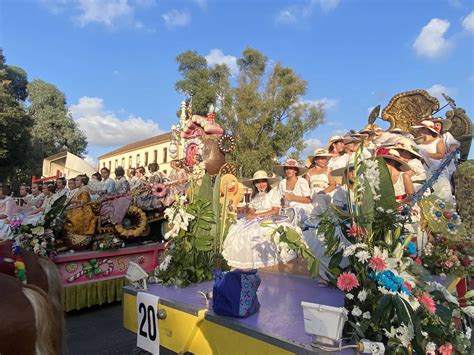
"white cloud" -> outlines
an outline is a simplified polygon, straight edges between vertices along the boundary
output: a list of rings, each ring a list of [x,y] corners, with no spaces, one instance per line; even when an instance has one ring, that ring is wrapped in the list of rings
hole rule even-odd
[[[110,0],[106,1],[96,0],[79,0],[79,8],[81,12],[80,15],[75,18],[79,25],[83,27],[91,23],[96,23],[104,25],[108,27],[113,27],[119,23],[130,22],[134,15],[133,7],[129,5],[128,0]]]
[[[156,5],[156,0],[134,0],[138,6],[148,8]]]
[[[71,105],[69,109],[73,117],[78,124],[80,129],[84,131],[88,140],[89,144],[101,146],[113,146],[122,145],[163,133],[163,132],[155,122],[131,115],[127,118],[123,119],[117,117],[115,113],[105,110],[103,99],[95,97],[81,97],[77,105]]]
[[[302,151],[301,156],[304,158],[313,153],[316,149],[320,148],[324,148],[324,146],[322,142],[319,139],[315,138],[312,138],[305,140],[306,148]]]
[[[313,13],[316,6],[320,6],[322,13],[327,13],[335,9],[339,4],[340,0],[312,0],[302,4],[291,5],[284,8],[279,11],[275,17],[275,22],[279,24],[285,24],[290,25],[299,23],[306,20],[311,17]]]
[[[237,57],[230,55],[224,55],[223,51],[220,49],[212,49],[205,57],[209,65],[212,66],[216,64],[225,64],[229,67],[230,71],[233,76],[237,76],[239,71],[237,63]]]
[[[463,19],[462,24],[463,28],[468,31],[470,32],[474,32],[474,11],[473,11]]]
[[[167,13],[163,14],[162,17],[165,22],[165,24],[168,28],[181,27],[187,26],[191,21],[191,16],[190,12],[186,11],[180,11],[176,9],[173,9]]]
[[[446,100],[443,98],[442,93],[444,93],[450,96],[455,94],[456,90],[457,89],[448,87],[440,84],[435,84],[430,87],[430,88],[426,89],[430,95],[436,97],[440,102],[443,106]]]
[[[302,100],[303,103],[305,103],[316,106],[325,110],[329,110],[333,109],[337,107],[338,101],[337,99],[328,98],[326,97],[322,97],[324,98],[313,100]]]
[[[434,18],[428,24],[424,26],[413,44],[413,47],[418,55],[433,59],[443,55],[452,47],[452,42],[444,37],[450,26],[450,22],[442,19]]]
[[[90,165],[95,168],[97,168],[98,164],[98,163],[97,159],[91,156],[86,154],[84,157],[84,161]]]
[[[61,13],[66,10],[68,4],[68,0],[40,0],[40,4],[46,8],[47,10],[56,15]]]

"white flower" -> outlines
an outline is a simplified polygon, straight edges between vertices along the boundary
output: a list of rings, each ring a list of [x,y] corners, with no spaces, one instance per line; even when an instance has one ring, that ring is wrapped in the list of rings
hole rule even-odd
[[[172,258],[173,257],[169,254],[168,253],[162,262],[159,266],[159,270],[162,271],[166,271],[168,268]]]
[[[279,244],[280,242],[280,234],[279,232],[275,232],[273,236],[273,240],[275,244]]]
[[[432,342],[428,342],[426,346],[425,351],[428,353],[429,352],[434,354],[436,350],[436,344]]]
[[[471,339],[472,331],[473,330],[469,327],[466,327],[465,338],[469,340]]]
[[[349,313],[349,311],[345,308],[343,307],[342,309],[343,313],[347,316]]]
[[[354,295],[350,293],[348,293],[344,296],[350,300],[352,300],[354,297]]]
[[[368,292],[364,289],[362,290],[358,293],[357,298],[362,302],[364,302],[366,300]]]
[[[362,311],[361,310],[358,306],[354,306],[352,312],[351,311],[352,315],[353,315],[357,317],[361,316],[362,315]]]
[[[414,337],[414,329],[412,325],[411,324],[407,326],[403,324],[397,328],[391,327],[390,332],[386,329],[384,329],[384,331],[385,335],[389,338],[393,338],[398,339],[406,348],[410,343],[411,341]]]
[[[459,306],[459,303],[456,297],[455,297],[441,284],[437,282],[431,281],[433,282],[427,282],[432,288],[441,292],[447,301],[456,305]]]
[[[359,251],[355,254],[359,261],[359,262],[364,263],[366,263],[370,258],[371,257],[368,251],[362,250],[360,251]]]
[[[371,319],[371,315],[369,311],[367,311],[363,313],[362,317],[365,319]]]
[[[343,254],[346,257],[353,255],[356,251],[358,249],[367,249],[368,247],[366,244],[362,243],[356,243],[345,248]]]

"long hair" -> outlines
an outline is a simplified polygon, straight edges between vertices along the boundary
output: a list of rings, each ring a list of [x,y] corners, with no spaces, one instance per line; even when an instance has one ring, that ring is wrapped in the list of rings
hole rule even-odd
[[[28,285],[22,285],[22,291],[24,295],[30,303],[34,311],[36,331],[35,354],[40,355],[58,355],[62,353],[59,326],[55,318],[53,308],[48,299],[46,293],[36,286]]]
[[[251,198],[253,199],[258,193],[258,190],[255,184],[255,182],[253,185]],[[266,187],[265,191],[267,194],[272,188],[268,182],[268,179],[267,181],[267,189]]]

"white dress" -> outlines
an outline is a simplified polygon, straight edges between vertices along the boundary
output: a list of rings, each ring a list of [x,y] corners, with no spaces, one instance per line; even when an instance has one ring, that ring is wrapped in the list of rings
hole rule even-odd
[[[279,187],[280,195],[289,194],[301,197],[311,197],[311,192],[307,180],[301,177],[297,177],[297,181],[292,191],[286,188],[286,179],[280,180]],[[293,221],[292,221],[294,225],[299,225],[305,221],[307,217],[311,215],[313,208],[312,203],[303,203],[292,201],[288,201],[288,207],[292,209],[295,213],[295,217]]]
[[[11,220],[18,212],[16,204],[13,198],[8,196],[0,200],[0,215],[4,214],[8,217],[6,219]],[[13,235],[9,224],[7,224],[5,219],[1,219],[0,220],[0,240],[9,238]]]
[[[454,205],[454,198],[453,198],[451,185],[449,173],[447,168],[444,168],[437,180],[433,183],[432,187],[434,194],[449,203]],[[427,173],[430,177],[438,168],[441,164],[444,159],[434,159],[430,157],[427,153],[436,153],[437,144],[440,139],[439,137],[432,142],[428,144],[419,144],[420,152],[424,159],[425,163],[427,167]]]
[[[315,174],[313,175],[309,175],[310,181],[311,195],[310,195],[313,208],[311,213],[311,217],[315,217],[323,214],[326,210],[330,202],[334,192],[334,190],[328,194],[322,193],[324,194],[319,193],[328,187],[329,187],[329,176],[328,178],[329,171],[329,167],[326,173]]]
[[[275,229],[281,225],[293,228],[288,222],[276,222],[269,225],[261,225],[262,218],[257,218],[250,221],[243,219],[238,221],[230,227],[229,232],[223,244],[223,250],[222,254],[229,266],[236,268],[247,269],[252,269],[275,265],[281,263],[286,263],[294,259],[296,255],[292,250],[280,250],[276,243],[272,239],[272,234]],[[277,190],[273,189],[267,193],[259,193],[254,197],[250,203],[250,207],[255,209],[257,213],[265,212],[280,206],[280,196]]]

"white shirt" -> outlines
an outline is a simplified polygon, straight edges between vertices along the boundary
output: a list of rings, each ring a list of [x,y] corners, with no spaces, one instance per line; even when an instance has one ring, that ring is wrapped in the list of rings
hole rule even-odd
[[[269,192],[261,192],[256,194],[252,199],[249,205],[249,207],[253,209],[258,213],[269,211],[275,207],[280,207],[280,196],[278,190],[272,188]]]
[[[342,155],[340,155],[332,157],[329,161],[328,163],[328,167],[332,169],[330,170],[335,170],[341,168],[346,167],[348,162],[350,158],[350,155],[346,154]]]

